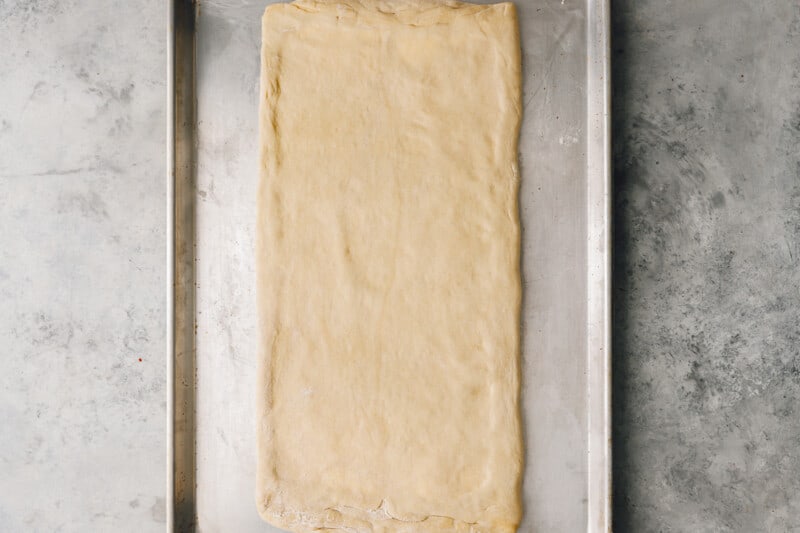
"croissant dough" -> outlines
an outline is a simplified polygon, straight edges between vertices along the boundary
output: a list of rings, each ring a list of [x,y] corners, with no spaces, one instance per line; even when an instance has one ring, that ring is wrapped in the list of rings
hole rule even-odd
[[[512,4],[479,5],[437,0],[303,0],[267,7],[263,19],[261,129],[261,180],[259,199],[257,263],[262,352],[259,369],[257,507],[264,520],[293,532],[512,533],[519,522],[522,445],[519,412],[519,324],[520,302],[517,139],[520,119],[520,51],[516,13]]]

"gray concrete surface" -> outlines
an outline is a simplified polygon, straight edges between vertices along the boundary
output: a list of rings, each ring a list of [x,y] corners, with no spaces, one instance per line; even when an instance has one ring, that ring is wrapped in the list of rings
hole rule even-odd
[[[679,0],[614,0],[613,9],[615,224],[614,456],[616,532],[800,532],[800,190],[800,4],[794,0]]]
[[[0,387],[0,532],[144,532],[165,530],[165,490],[164,224],[165,218],[165,4],[157,0],[0,0]]]

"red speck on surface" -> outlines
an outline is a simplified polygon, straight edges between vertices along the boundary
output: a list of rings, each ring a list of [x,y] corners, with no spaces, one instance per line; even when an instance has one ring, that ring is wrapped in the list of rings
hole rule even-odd
[[[138,358],[138,361],[141,362],[142,362],[142,358]]]

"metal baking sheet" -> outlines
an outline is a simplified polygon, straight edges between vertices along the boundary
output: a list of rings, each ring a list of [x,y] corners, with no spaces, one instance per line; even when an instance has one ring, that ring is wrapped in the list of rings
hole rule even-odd
[[[256,312],[253,241],[257,174],[257,120],[261,13],[269,0],[170,0],[169,4],[168,247],[168,348],[173,364],[169,367],[168,531],[278,532],[258,518],[254,501]],[[604,532],[610,530],[610,427],[609,408],[610,344],[610,225],[608,0],[517,0],[522,42],[524,115],[520,138],[523,299],[523,415],[525,442],[524,517],[519,532]]]

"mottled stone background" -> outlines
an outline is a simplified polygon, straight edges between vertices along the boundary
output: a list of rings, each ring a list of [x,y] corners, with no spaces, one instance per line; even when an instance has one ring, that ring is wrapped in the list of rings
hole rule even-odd
[[[0,385],[0,532],[159,532],[165,529],[165,242],[165,3],[157,0],[0,0]]]
[[[800,4],[795,0],[613,0],[613,30],[615,193],[615,254],[614,455],[616,531],[635,532],[787,532],[800,530],[800,39]],[[165,518],[164,311],[165,4],[156,0],[0,0],[0,427],[0,532],[163,531]]]
[[[800,4],[795,0],[615,0],[613,4],[614,144],[615,183],[614,368],[614,457],[616,530],[638,532],[787,532],[800,530],[800,200]]]

